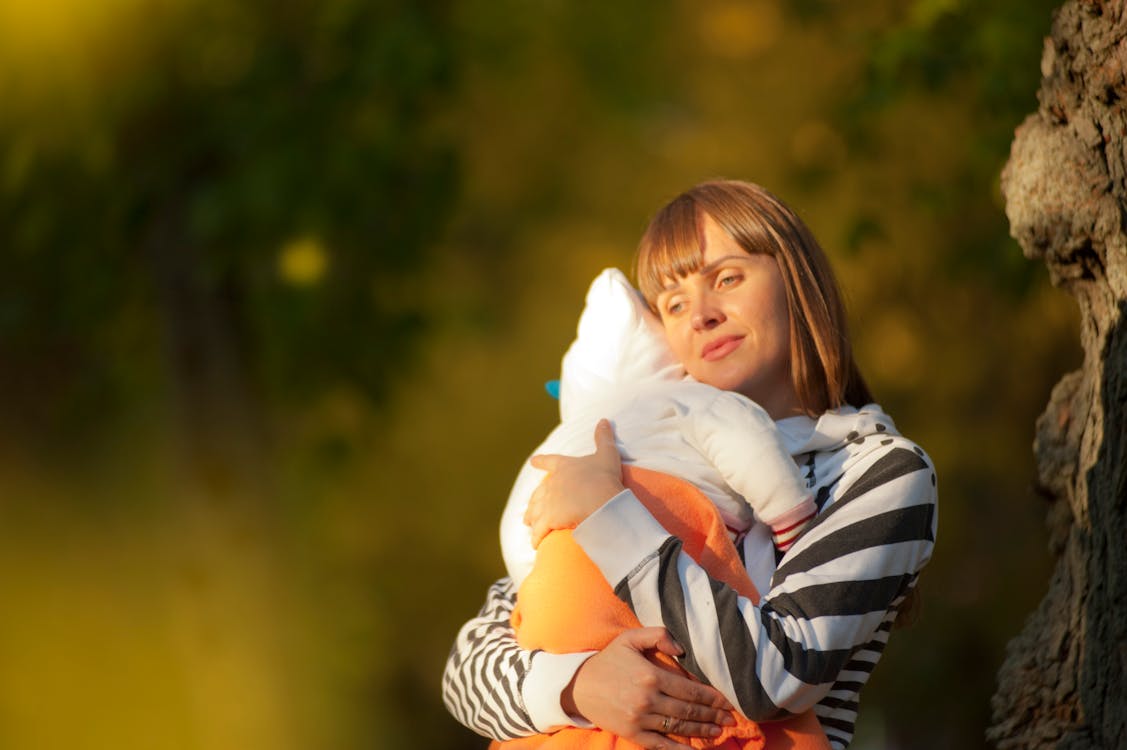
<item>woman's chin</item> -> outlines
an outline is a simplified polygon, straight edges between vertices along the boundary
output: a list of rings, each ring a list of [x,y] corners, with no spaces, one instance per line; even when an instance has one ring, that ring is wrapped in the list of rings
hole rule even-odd
[[[707,373],[702,377],[695,377],[698,381],[718,389],[726,391],[730,391],[742,394],[753,400],[758,400],[751,394],[759,390],[755,388],[753,383],[748,383],[746,379],[730,373],[717,373]]]

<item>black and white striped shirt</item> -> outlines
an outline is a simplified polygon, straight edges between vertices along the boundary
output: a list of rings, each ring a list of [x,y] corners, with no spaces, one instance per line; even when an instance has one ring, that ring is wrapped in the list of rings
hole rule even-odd
[[[817,421],[799,417],[778,422],[785,443],[803,469],[819,505],[819,515],[776,566],[768,530],[757,524],[744,540],[742,552],[753,581],[764,594],[758,606],[708,576],[628,491],[615,497],[575,529],[575,537],[644,626],[663,625],[687,651],[680,661],[687,670],[720,690],[752,720],[768,721],[813,708],[834,748],[845,748],[852,738],[860,692],[884,649],[899,606],[932,553],[936,527],[936,481],[932,464],[922,450],[898,434],[878,406],[857,410],[849,408],[828,413]],[[543,731],[565,721],[558,708],[559,694],[586,655],[556,655],[519,648],[508,620],[516,599],[511,583],[505,578],[492,586],[484,609],[459,632],[447,665],[442,687],[447,708],[465,726],[494,739],[510,739]]]

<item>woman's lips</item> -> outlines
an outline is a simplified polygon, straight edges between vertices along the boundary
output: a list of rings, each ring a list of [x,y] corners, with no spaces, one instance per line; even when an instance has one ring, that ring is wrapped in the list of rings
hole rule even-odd
[[[701,359],[708,361],[715,361],[721,359],[726,356],[738,347],[743,339],[743,335],[729,335],[713,340],[704,346],[701,353]]]

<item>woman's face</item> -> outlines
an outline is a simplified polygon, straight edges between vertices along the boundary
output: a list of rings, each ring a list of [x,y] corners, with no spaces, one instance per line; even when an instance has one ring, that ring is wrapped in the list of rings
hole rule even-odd
[[[685,278],[669,279],[657,299],[657,305],[669,343],[675,355],[694,379],[721,389],[738,392],[754,400],[776,419],[801,413],[800,403],[790,377],[789,317],[783,280],[774,257],[764,254],[748,254],[706,213],[703,218],[704,249],[701,269]]]

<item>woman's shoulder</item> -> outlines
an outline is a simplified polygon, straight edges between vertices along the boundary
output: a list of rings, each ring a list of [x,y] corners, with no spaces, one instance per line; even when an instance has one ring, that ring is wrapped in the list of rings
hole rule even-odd
[[[859,434],[842,444],[838,450],[852,463],[869,463],[886,460],[891,456],[900,457],[912,463],[922,463],[932,466],[932,460],[923,447],[911,439],[897,432],[880,432],[868,435]]]
[[[875,403],[859,409],[848,407],[827,413],[817,423],[816,447],[808,456],[808,479],[820,489],[833,490],[836,495],[848,490],[855,492],[876,488],[910,475],[914,483],[934,487],[936,482],[934,463],[923,447],[899,432],[890,418]]]
[[[922,447],[907,437],[897,434],[865,438],[860,438],[840,449],[846,458],[842,463],[844,479],[858,479],[862,476],[893,478],[897,476],[918,472],[928,472],[933,478],[935,471],[933,461]]]

